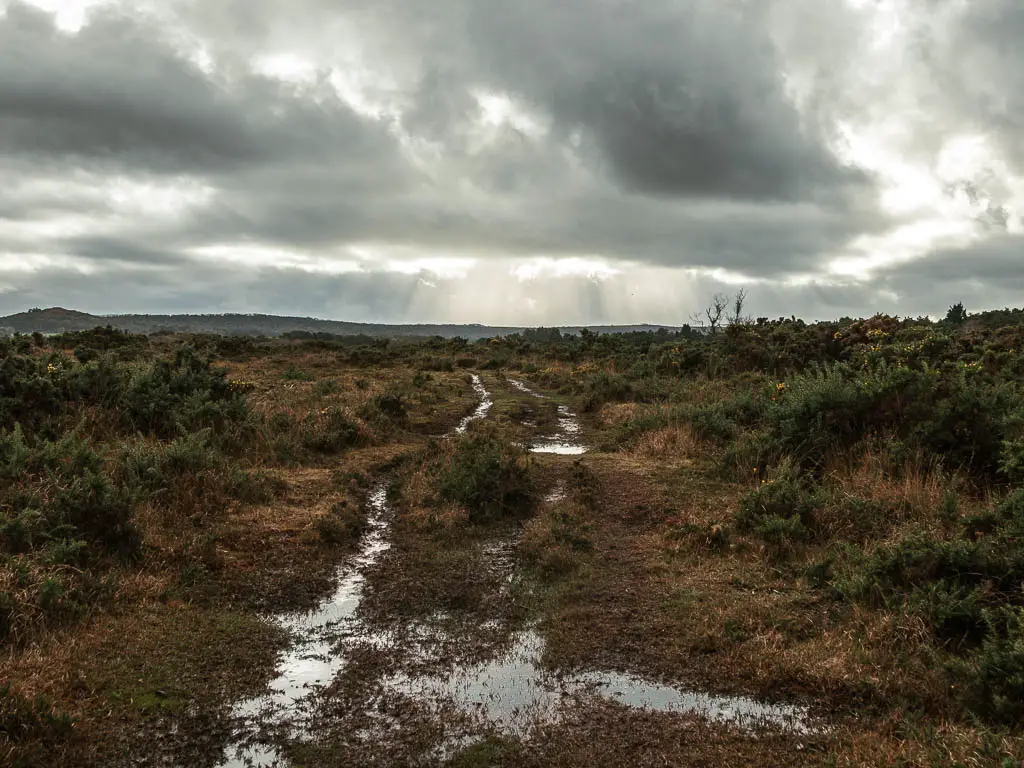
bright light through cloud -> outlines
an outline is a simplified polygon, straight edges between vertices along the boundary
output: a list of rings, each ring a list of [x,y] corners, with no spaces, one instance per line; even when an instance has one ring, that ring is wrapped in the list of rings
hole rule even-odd
[[[519,281],[531,281],[546,277],[582,276],[591,280],[600,281],[619,274],[620,270],[607,264],[602,260],[593,258],[573,257],[562,258],[538,257],[510,268],[510,274],[514,275]]]
[[[4,104],[0,152],[0,283],[8,310],[62,304],[69,285],[105,306],[139,296],[195,297],[197,285],[225,285],[207,293],[274,309],[309,302],[313,314],[353,306],[381,321],[462,319],[549,324],[590,320],[686,319],[680,304],[749,286],[752,313],[820,316],[841,309],[853,314],[921,286],[904,312],[937,312],[972,285],[976,303],[1004,304],[1017,276],[1024,228],[1024,155],[1017,130],[1024,118],[1013,75],[1024,65],[1024,48],[1005,44],[1024,35],[1010,0],[929,4],[911,0],[803,0],[766,4],[764,13],[733,14],[713,0],[652,0],[622,15],[596,0],[586,19],[550,2],[480,14],[459,0],[437,0],[428,11],[409,3],[254,3],[246,5],[148,0],[0,0],[0,104]],[[24,253],[33,270],[12,272]],[[152,282],[137,292],[139,272]]]
[[[332,275],[342,275],[362,271],[362,265],[359,261],[351,258],[340,258],[302,253],[294,250],[237,244],[209,246],[192,249],[191,254],[199,259],[218,265],[233,264],[253,268],[296,269],[315,274]]]
[[[57,27],[63,31],[72,33],[80,30],[87,21],[89,12],[98,7],[111,4],[112,0],[24,0],[29,4],[51,13],[54,17]],[[0,10],[11,3],[0,2]]]
[[[314,81],[317,74],[317,66],[310,60],[297,53],[279,53],[256,57],[253,62],[253,69],[256,73],[288,82],[299,83]]]

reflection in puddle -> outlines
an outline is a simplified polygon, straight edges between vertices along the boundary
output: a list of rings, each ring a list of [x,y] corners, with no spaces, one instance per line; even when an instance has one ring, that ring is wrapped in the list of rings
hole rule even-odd
[[[518,390],[527,394],[529,394],[539,399],[546,399],[548,398],[544,395],[531,390],[523,381],[509,378],[508,381]]]
[[[590,696],[609,699],[633,708],[680,714],[694,714],[713,721],[726,722],[748,729],[767,727],[798,733],[813,731],[806,707],[765,703],[746,697],[718,696],[677,689],[646,681],[638,677],[615,672],[590,672],[577,675],[555,676],[539,668],[539,661],[544,647],[542,639],[532,630],[513,635],[511,646],[489,662],[455,669],[447,674],[416,677],[400,674],[387,679],[384,684],[392,690],[425,701],[452,703],[484,724],[515,735],[524,735],[531,725],[554,719],[560,706],[579,702]]]
[[[772,727],[797,733],[808,733],[814,730],[806,707],[762,702],[748,697],[715,695],[677,689],[649,682],[635,676],[614,672],[584,673],[571,679],[571,684],[592,690],[597,695],[615,700],[630,707],[662,712],[691,713],[712,721],[729,722],[744,728]]]
[[[258,767],[279,765],[283,760],[273,747],[259,742],[254,735],[257,724],[286,730],[291,738],[306,735],[309,716],[306,705],[310,694],[330,683],[345,665],[346,658],[334,652],[335,642],[345,623],[351,621],[362,598],[366,572],[390,546],[385,537],[388,523],[387,485],[381,485],[369,497],[368,533],[363,538],[361,550],[351,563],[347,573],[339,581],[334,593],[311,612],[279,617],[279,623],[291,632],[293,641],[278,664],[278,677],[270,683],[268,692],[262,696],[241,702],[235,707],[234,715],[246,724],[227,750],[228,759],[220,764],[225,768]]]
[[[513,637],[513,646],[504,653],[487,663],[456,669],[445,675],[414,677],[401,674],[386,680],[384,684],[390,689],[425,701],[453,703],[462,710],[502,730],[522,734],[532,722],[551,718],[558,700],[557,691],[545,685],[547,679],[535,665],[544,644],[536,633],[528,632]]]
[[[588,448],[584,446],[561,442],[549,442],[545,441],[533,444],[529,450],[533,453],[555,454],[562,455],[581,455],[587,452]]]
[[[555,435],[538,438],[531,446],[530,450],[534,453],[545,453],[567,455],[581,455],[589,449],[579,442],[581,427],[576,415],[565,405],[558,405],[558,430]]]
[[[490,395],[483,385],[481,378],[476,374],[471,374],[472,386],[474,390],[480,398],[479,404],[476,408],[473,413],[465,417],[455,429],[455,433],[462,434],[466,432],[471,422],[485,418],[494,402],[490,399]]]
[[[530,451],[536,453],[567,455],[581,455],[587,452],[588,448],[579,442],[579,436],[581,432],[581,426],[575,414],[566,405],[558,405],[558,431],[554,435],[539,437],[531,444]],[[521,380],[507,379],[517,390],[545,400],[546,396],[533,391]]]
[[[565,499],[567,495],[564,484],[560,484],[556,486],[544,497],[544,501],[548,503],[556,503]]]
[[[542,669],[543,639],[532,629],[507,635],[495,628],[499,651],[486,662],[449,668],[445,674],[398,672],[378,681],[381,688],[434,705],[453,704],[483,725],[522,735],[535,723],[553,720],[561,707],[596,697],[619,702],[627,706],[665,712],[690,713],[748,728],[767,726],[799,733],[813,731],[805,708],[764,703],[749,698],[717,696],[676,689],[620,673],[594,671],[561,677]],[[310,739],[313,728],[313,696],[344,672],[354,642],[381,647],[397,642],[421,662],[431,659],[430,648],[439,650],[464,643],[465,637],[419,622],[405,623],[400,637],[370,631],[355,615],[364,596],[366,575],[390,546],[386,536],[391,515],[387,500],[388,484],[381,485],[369,496],[368,530],[358,554],[346,568],[333,594],[312,612],[281,617],[277,620],[292,633],[292,643],[279,663],[278,676],[262,696],[239,703],[233,713],[242,724],[227,748],[223,768],[278,766],[286,762],[270,742],[276,736],[283,739]],[[581,454],[586,448],[574,442],[581,428],[569,408],[559,406],[559,434],[550,441],[540,440],[530,449],[536,452],[560,452],[559,446]],[[510,575],[501,588],[504,593],[514,577],[515,543],[504,539],[484,547],[490,565]],[[456,431],[464,432],[470,423],[487,415],[492,403],[479,377],[473,374],[473,386],[482,399],[476,410],[461,422]],[[557,486],[547,501],[564,498],[565,486]]]

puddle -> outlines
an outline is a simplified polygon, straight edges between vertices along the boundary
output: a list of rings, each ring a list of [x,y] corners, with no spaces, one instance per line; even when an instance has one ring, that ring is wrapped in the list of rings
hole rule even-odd
[[[558,405],[558,429],[556,434],[539,438],[531,444],[530,451],[534,453],[542,453],[566,455],[580,455],[587,452],[588,448],[579,442],[581,426],[575,414],[566,405]]]
[[[513,635],[511,645],[489,662],[455,669],[446,674],[417,677],[401,674],[390,677],[383,684],[392,691],[426,701],[451,703],[481,723],[511,735],[524,736],[531,726],[557,718],[560,708],[581,702],[590,696],[608,699],[636,709],[681,714],[694,714],[709,720],[728,723],[750,730],[767,727],[802,734],[816,730],[805,707],[767,703],[746,697],[719,696],[678,689],[647,681],[639,677],[615,672],[590,672],[559,677],[540,668],[539,663],[544,647],[543,641],[535,631],[526,631]]]
[[[595,693],[633,708],[672,713],[692,713],[711,721],[726,722],[751,730],[766,727],[803,734],[816,730],[810,719],[808,708],[795,705],[773,704],[742,696],[724,696],[677,689],[647,681],[635,676],[615,672],[583,673],[571,679],[569,684],[591,690]]]
[[[279,765],[285,762],[275,748],[258,737],[261,731],[282,733],[292,738],[308,737],[313,714],[310,710],[311,695],[331,683],[344,668],[347,661],[346,655],[337,651],[338,640],[355,629],[354,617],[363,597],[366,573],[391,546],[386,537],[390,516],[387,500],[388,483],[376,487],[368,499],[368,530],[362,539],[359,553],[347,563],[332,594],[313,611],[281,616],[275,618],[292,635],[292,643],[278,663],[278,676],[269,684],[267,694],[237,703],[232,713],[242,724],[227,747],[220,768],[260,768]],[[484,418],[493,404],[479,376],[472,373],[472,384],[480,399],[478,407],[455,428],[456,433],[463,433],[472,421]]]
[[[538,437],[530,446],[530,452],[537,453],[568,455],[581,455],[587,452],[588,448],[580,443],[579,438],[582,429],[577,416],[566,405],[558,405],[558,429],[555,435]],[[508,378],[508,382],[516,389],[540,399],[549,399],[545,395],[535,392],[520,380]]]
[[[585,446],[562,442],[549,442],[546,441],[533,444],[529,452],[536,453],[566,455],[581,455],[587,452],[588,448]]]
[[[395,675],[383,682],[388,689],[422,700],[453,703],[462,711],[505,732],[523,734],[533,722],[552,718],[559,699],[558,693],[535,664],[543,649],[543,642],[535,632],[525,632],[513,637],[512,646],[489,662],[456,669],[445,675],[413,677],[403,674]]]
[[[383,484],[373,491],[368,500],[368,531],[363,538],[361,550],[350,563],[332,595],[311,612],[281,616],[276,620],[292,634],[293,642],[278,663],[278,676],[270,683],[268,692],[260,697],[244,701],[236,706],[233,714],[245,724],[233,743],[227,749],[227,759],[220,764],[223,768],[259,767],[279,765],[283,760],[273,747],[259,742],[253,735],[259,725],[274,730],[286,729],[291,736],[302,736],[307,733],[311,713],[306,710],[309,695],[330,683],[344,667],[347,658],[334,652],[335,644],[346,623],[351,621],[362,598],[366,572],[390,546],[385,537],[388,524],[387,485]]]
[[[539,399],[547,399],[547,396],[531,390],[523,381],[509,378],[508,381],[516,389]]]
[[[455,434],[461,434],[465,433],[469,425],[474,421],[482,419],[486,416],[493,404],[489,393],[485,388],[479,375],[475,374],[471,374],[472,386],[474,390],[480,398],[480,401],[473,413],[463,419],[455,429]]]
[[[523,736],[533,725],[557,718],[560,710],[594,696],[635,708],[691,714],[748,728],[771,727],[801,734],[814,731],[805,708],[771,704],[744,697],[724,697],[677,689],[619,673],[594,671],[573,675],[556,675],[540,667],[544,641],[533,629],[507,634],[497,625],[492,639],[485,643],[482,663],[451,666],[438,675],[435,665],[421,675],[406,671],[386,675],[377,682],[382,690],[408,696],[431,706],[453,705],[484,726]],[[387,482],[375,488],[368,500],[368,528],[358,553],[341,571],[335,591],[312,612],[282,616],[275,619],[292,634],[292,643],[278,663],[278,675],[264,695],[236,704],[233,714],[240,724],[219,765],[223,768],[259,768],[287,764],[272,742],[273,738],[308,740],[314,732],[316,694],[344,672],[354,642],[375,645],[397,642],[422,661],[430,661],[429,649],[464,644],[467,638],[417,621],[403,625],[401,635],[371,631],[355,616],[364,595],[367,573],[390,547],[387,535],[391,516],[387,498]],[[543,438],[530,449],[536,452],[583,452],[587,449],[575,442],[581,430],[575,416],[566,406],[559,406],[559,433],[549,442]],[[515,542],[503,539],[484,546],[489,566],[514,577]],[[492,402],[478,375],[473,375],[473,388],[481,397],[480,405],[455,428],[462,433],[472,421],[486,417]],[[551,502],[564,496],[564,486],[558,486],[550,494]]]
[[[548,503],[556,503],[566,498],[567,494],[564,484],[560,484],[556,486],[544,497],[544,501]]]

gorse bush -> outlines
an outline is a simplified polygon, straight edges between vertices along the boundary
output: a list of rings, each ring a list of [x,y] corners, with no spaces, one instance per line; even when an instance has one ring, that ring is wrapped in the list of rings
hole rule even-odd
[[[530,471],[529,456],[525,449],[499,437],[486,428],[472,429],[458,439],[447,458],[440,466],[436,480],[437,493],[442,500],[459,504],[466,508],[472,521],[478,521],[492,517],[501,517],[528,512],[534,501],[535,493]]]
[[[130,492],[124,486],[115,484],[102,470],[103,460],[80,436],[71,432],[59,441],[40,440],[31,448],[19,427],[10,433],[0,436],[0,478],[6,480],[7,502],[0,514],[0,530],[3,534],[2,545],[10,551],[24,551],[48,542],[71,538],[86,540],[99,551],[128,557],[137,553],[141,543],[138,532],[131,520],[133,508]]]
[[[361,415],[369,421],[384,421],[396,424],[402,424],[407,421],[408,416],[405,398],[400,393],[390,391],[373,395],[362,408]]]
[[[139,361],[137,351],[150,352],[148,342],[105,331],[90,338],[64,339],[92,352],[71,357],[56,351],[35,356],[6,348],[0,356],[0,545],[0,553],[7,557],[0,566],[0,637],[23,641],[42,627],[74,620],[113,594],[102,575],[118,562],[135,562],[141,558],[143,540],[136,513],[143,503],[162,509],[166,514],[193,517],[222,509],[229,495],[266,498],[267,489],[227,459],[227,452],[239,452],[256,439],[257,431],[243,394],[191,346],[185,345],[165,359]]]
[[[766,520],[795,518],[808,531],[816,527],[815,514],[824,502],[821,490],[809,485],[792,465],[783,464],[770,479],[762,480],[758,488],[748,493],[741,499],[735,520],[738,529],[742,531],[754,530]],[[751,471],[756,476],[759,472],[755,466]]]
[[[1024,670],[1024,643],[1020,620],[1024,602],[1024,551],[1019,544],[1024,536],[1024,489],[1014,492],[989,513],[970,519],[959,534],[945,539],[922,532],[862,554],[849,548],[827,568],[827,577],[820,579],[838,597],[923,616],[938,642],[956,656],[948,666],[957,681],[957,690],[964,703],[983,716],[1009,721],[1021,714],[1020,696]]]
[[[769,436],[780,451],[798,457],[805,466],[819,465],[825,458],[869,438],[899,439],[907,452],[922,450],[928,455],[942,458],[951,468],[964,468],[984,477],[995,477],[1002,464],[1013,460],[1003,455],[1014,428],[1013,415],[1022,392],[1017,384],[990,381],[963,371],[916,370],[880,363],[868,369],[857,369],[846,363],[830,365],[791,377],[782,385],[764,414]]]
[[[343,409],[336,407],[330,407],[309,413],[302,423],[302,443],[308,450],[322,454],[336,454],[363,443],[363,434],[357,422],[350,417]]]

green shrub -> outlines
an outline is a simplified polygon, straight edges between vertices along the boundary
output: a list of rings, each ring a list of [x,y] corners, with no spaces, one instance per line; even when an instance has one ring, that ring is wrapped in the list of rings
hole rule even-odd
[[[734,421],[727,414],[725,409],[721,404],[695,406],[689,409],[689,420],[696,436],[702,439],[725,441],[733,439],[737,432],[737,427]]]
[[[336,393],[340,391],[340,387],[336,381],[329,379],[324,379],[315,383],[313,387],[313,393],[319,397],[325,397]]]
[[[815,514],[825,501],[820,489],[810,487],[791,465],[783,464],[771,479],[763,481],[759,487],[742,497],[735,519],[739,531],[757,530],[767,520],[789,520],[795,517],[805,531],[813,531],[816,526]],[[783,525],[776,522],[775,526]]]
[[[310,413],[303,422],[302,444],[309,450],[323,454],[336,454],[363,443],[362,434],[358,424],[341,409],[336,407],[332,407]]]
[[[1024,601],[1024,551],[1019,544],[1024,534],[1024,488],[1007,496],[992,512],[970,519],[960,535],[946,539],[927,533],[917,533],[891,545],[880,546],[864,556],[848,548],[839,558],[832,557],[818,569],[817,583],[828,585],[837,597],[914,613],[923,617],[942,646],[954,655],[948,666],[957,683],[956,691],[967,706],[984,718],[1007,722],[1021,716],[1024,691],[1024,633],[1020,627]]]
[[[441,468],[437,478],[437,491],[442,500],[458,503],[467,509],[471,520],[478,521],[494,516],[500,517],[528,512],[534,501],[534,488],[529,466],[529,458],[524,448],[501,438],[492,432],[481,430],[471,430],[459,438],[446,464]]]
[[[985,612],[984,616],[987,632],[980,648],[965,659],[953,661],[949,666],[953,679],[958,682],[966,702],[971,709],[987,719],[1009,725],[1019,724],[1024,715],[1024,609],[1017,607],[1004,607]]]
[[[765,542],[771,555],[780,558],[784,557],[791,553],[797,543],[806,542],[811,536],[811,532],[801,519],[799,513],[788,517],[776,516],[761,517],[758,521],[755,528],[756,534]]]
[[[300,370],[293,366],[289,366],[282,374],[282,378],[287,381],[297,381],[310,382],[314,380],[313,375],[305,371]]]
[[[66,738],[71,735],[73,723],[67,714],[55,711],[51,702],[43,696],[29,699],[12,689],[9,683],[2,683],[0,687],[0,741],[8,740],[15,743],[28,740],[42,740],[49,741]]]
[[[373,395],[361,410],[361,415],[369,421],[377,421],[382,419],[389,422],[399,424],[405,423],[408,418],[405,399],[401,394],[394,392],[387,392]]]
[[[124,487],[115,486],[105,475],[91,471],[87,472],[55,488],[46,513],[54,518],[51,524],[54,528],[62,528],[62,523],[66,523],[84,539],[93,542],[107,552],[127,558],[137,555],[141,548],[141,536],[133,521],[133,505],[129,494]]]
[[[594,412],[598,410],[605,404],[611,402],[626,402],[634,399],[634,390],[630,381],[623,376],[616,374],[611,374],[606,371],[599,371],[586,375],[581,381],[577,380],[575,388],[581,394],[580,409],[584,412]]]
[[[322,540],[329,544],[350,544],[356,541],[364,534],[368,527],[368,522],[365,514],[360,508],[353,506],[343,500],[334,504],[329,511],[318,518],[315,523],[315,527]]]

